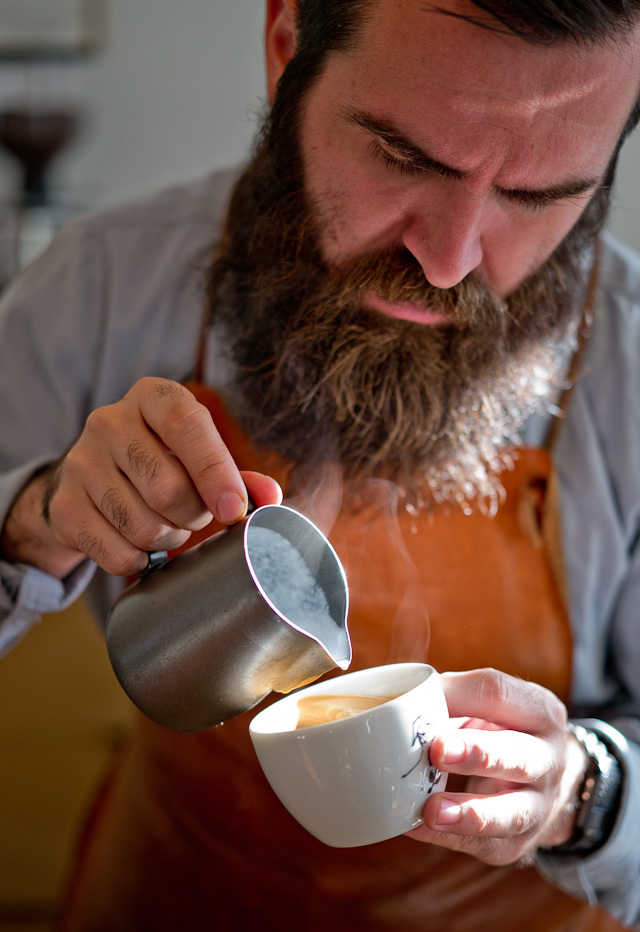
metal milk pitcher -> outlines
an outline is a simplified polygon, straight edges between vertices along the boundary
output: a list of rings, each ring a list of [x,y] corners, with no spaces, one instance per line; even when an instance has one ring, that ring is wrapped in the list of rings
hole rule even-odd
[[[256,705],[272,691],[283,693],[310,682],[335,667],[345,670],[351,662],[351,644],[347,626],[348,590],[344,570],[334,549],[319,529],[302,514],[284,505],[266,505],[136,581],[114,603],[107,622],[107,648],[114,672],[131,701],[152,720],[172,730],[187,732],[204,731]]]

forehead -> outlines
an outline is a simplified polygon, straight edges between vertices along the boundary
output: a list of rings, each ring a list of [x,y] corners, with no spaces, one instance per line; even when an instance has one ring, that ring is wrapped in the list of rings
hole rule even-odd
[[[592,172],[596,167],[604,171],[640,88],[640,32],[604,47],[580,46],[569,42],[548,46],[528,43],[511,35],[499,34],[441,12],[443,8],[462,15],[478,15],[478,9],[466,0],[445,0],[437,5],[420,0],[375,0],[363,22],[356,47],[348,53],[336,53],[327,62],[327,74],[336,67],[343,73],[335,75],[343,97],[351,94],[355,106],[376,108],[376,115],[395,120],[420,143],[420,133],[446,132],[449,138],[447,158],[456,164],[456,141],[458,137],[462,161],[474,159],[468,149],[478,142],[478,159],[489,157],[489,149],[514,152],[513,170],[517,172],[515,152],[528,142],[555,177],[562,173],[562,152],[573,159],[572,169]]]

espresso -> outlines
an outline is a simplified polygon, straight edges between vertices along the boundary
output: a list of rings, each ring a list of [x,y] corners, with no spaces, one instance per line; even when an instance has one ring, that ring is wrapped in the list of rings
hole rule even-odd
[[[303,728],[339,720],[374,708],[388,701],[393,697],[366,696],[352,695],[311,695],[302,697],[298,701],[298,720],[296,728]]]

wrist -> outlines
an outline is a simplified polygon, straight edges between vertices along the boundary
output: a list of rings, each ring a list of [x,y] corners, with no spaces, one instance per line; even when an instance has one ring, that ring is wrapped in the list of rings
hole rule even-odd
[[[571,834],[565,840],[546,849],[549,854],[585,857],[603,846],[610,836],[617,816],[622,790],[622,769],[617,759],[593,731],[570,723],[569,731],[575,741],[581,746],[585,763],[582,778],[578,781],[574,807],[575,813]]]
[[[0,553],[7,562],[28,564],[61,579],[65,577],[85,559],[85,555],[74,549],[70,548],[58,541],[43,514],[43,501],[50,487],[50,467],[35,474],[16,497],[0,534]]]
[[[574,832],[576,819],[579,808],[579,801],[588,765],[588,756],[584,747],[576,738],[571,729],[567,729],[566,740],[566,754],[565,765],[559,789],[555,812],[550,821],[550,825],[545,832],[543,838],[539,843],[544,849],[551,849],[569,841]]]

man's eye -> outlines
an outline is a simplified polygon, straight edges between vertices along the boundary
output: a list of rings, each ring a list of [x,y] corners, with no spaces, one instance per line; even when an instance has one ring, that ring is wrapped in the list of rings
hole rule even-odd
[[[519,206],[523,208],[530,213],[540,213],[549,207],[554,202],[545,200],[536,200],[532,198],[512,198],[511,200]]]
[[[539,213],[551,207],[572,204],[582,207],[586,206],[590,197],[590,193],[576,195],[564,197],[551,193],[547,196],[535,193],[529,194],[526,192],[512,192],[507,198],[513,203],[532,213]]]
[[[425,173],[423,169],[412,162],[399,156],[395,156],[381,145],[376,139],[372,139],[369,145],[370,152],[388,168],[401,174],[416,175]]]

